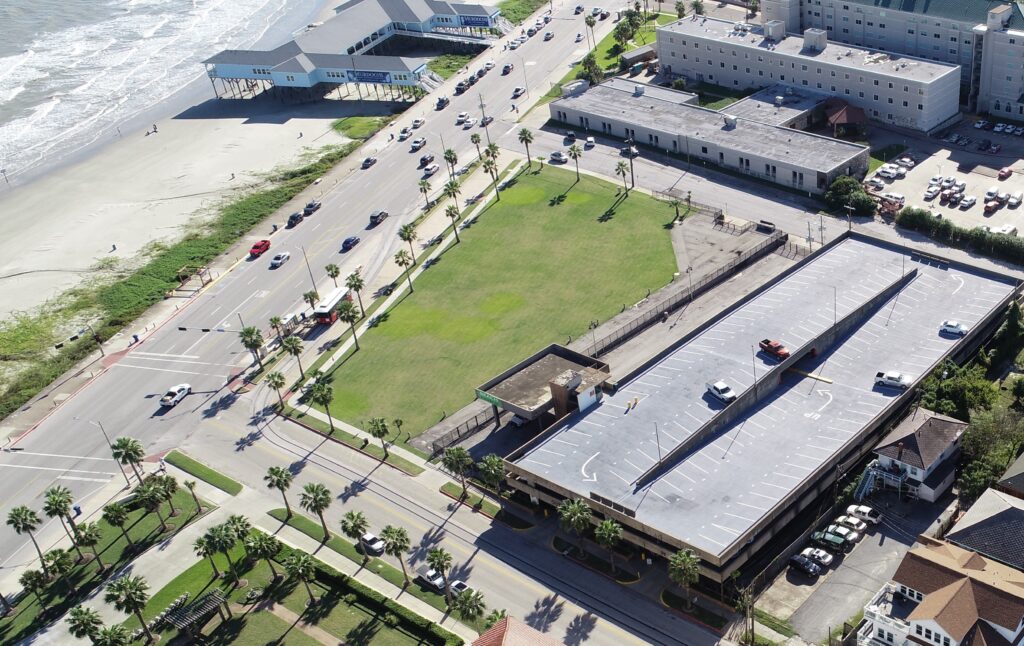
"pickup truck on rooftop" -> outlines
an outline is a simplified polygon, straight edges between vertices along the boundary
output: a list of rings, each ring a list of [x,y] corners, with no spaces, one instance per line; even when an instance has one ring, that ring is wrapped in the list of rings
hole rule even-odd
[[[764,339],[759,342],[760,349],[770,355],[781,360],[786,359],[790,357],[790,351],[778,340]]]
[[[875,384],[879,386],[884,386],[902,389],[906,389],[911,385],[912,380],[909,376],[897,371],[890,371],[886,372],[877,372],[875,378]]]

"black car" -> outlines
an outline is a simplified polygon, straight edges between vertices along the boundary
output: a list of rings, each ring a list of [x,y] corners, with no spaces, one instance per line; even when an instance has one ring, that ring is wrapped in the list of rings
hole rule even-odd
[[[307,216],[312,214],[321,208],[321,202],[318,200],[311,200],[304,208],[303,215]]]
[[[486,68],[481,68],[476,72],[476,76],[477,78],[481,78],[485,75],[487,71]]]
[[[460,81],[455,88],[455,93],[460,94],[464,92],[469,87],[465,81]]]
[[[584,12],[584,8],[583,5],[577,5],[574,11],[574,14],[578,15]]]
[[[801,554],[794,554],[789,561],[789,566],[809,576],[815,577],[821,574],[821,567],[806,557]]]
[[[286,227],[290,228],[294,227],[304,219],[303,213],[299,212],[295,212],[289,216]]]
[[[436,110],[440,110],[444,108],[450,104],[450,99],[446,96],[442,96],[437,99],[436,106]]]
[[[423,167],[433,162],[435,158],[433,154],[428,153],[422,156],[419,161],[419,167]]]
[[[510,64],[505,64],[502,69],[502,74],[505,75],[509,74],[514,68],[513,64],[509,63]]]
[[[374,157],[368,157],[363,160],[362,164],[362,168],[365,169],[369,168],[377,162],[377,159]]]
[[[369,219],[369,223],[371,227],[375,227],[389,217],[389,212],[382,210],[372,213]]]
[[[565,140],[569,142],[575,142],[577,138],[576,133],[570,130],[565,132]]]
[[[483,117],[480,122],[481,126],[486,126],[493,122],[493,120],[494,120],[492,116],[488,115],[488,116]]]
[[[360,242],[360,238],[356,236],[351,236],[353,237],[346,238],[343,242],[341,249],[342,252],[346,252],[350,250],[356,246]]]

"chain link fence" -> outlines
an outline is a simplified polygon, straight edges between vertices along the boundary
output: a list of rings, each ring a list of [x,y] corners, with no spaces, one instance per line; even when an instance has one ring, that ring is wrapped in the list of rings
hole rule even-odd
[[[489,405],[485,412],[479,413],[436,439],[432,443],[432,457],[437,455],[444,451],[444,449],[461,440],[476,433],[478,431],[496,421],[492,409]]]

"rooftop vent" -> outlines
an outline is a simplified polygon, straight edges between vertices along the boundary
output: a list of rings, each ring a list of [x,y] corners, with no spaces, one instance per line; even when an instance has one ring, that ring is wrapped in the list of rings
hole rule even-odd
[[[784,104],[785,98],[780,95],[775,97],[774,101],[776,106],[781,106]]]
[[[643,95],[645,90],[644,86],[640,84],[636,84],[634,87],[634,96],[641,96]]]
[[[734,129],[737,124],[737,118],[732,115],[724,115],[725,126],[729,129]]]
[[[827,43],[827,32],[824,30],[811,28],[804,31],[804,49],[813,52],[820,52],[825,50]]]

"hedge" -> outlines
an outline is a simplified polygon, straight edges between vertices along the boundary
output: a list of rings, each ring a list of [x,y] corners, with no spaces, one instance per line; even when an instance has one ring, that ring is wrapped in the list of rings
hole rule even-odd
[[[898,213],[896,221],[898,225],[904,228],[921,232],[934,240],[955,248],[974,251],[985,256],[1018,264],[1024,264],[1024,239],[1009,235],[992,233],[980,228],[966,228],[958,226],[947,219],[937,217],[927,210],[907,206]]]

